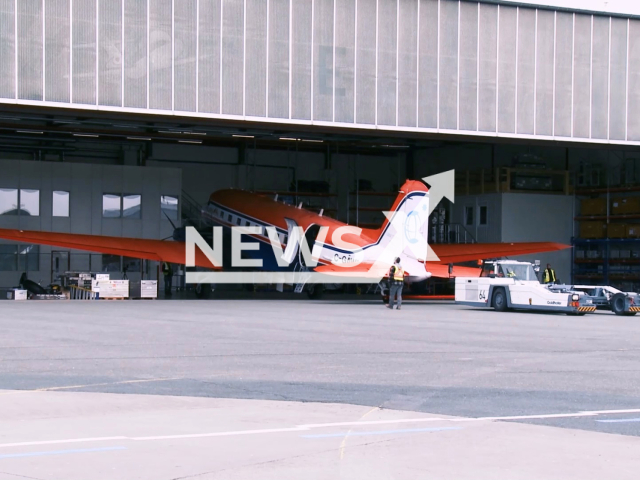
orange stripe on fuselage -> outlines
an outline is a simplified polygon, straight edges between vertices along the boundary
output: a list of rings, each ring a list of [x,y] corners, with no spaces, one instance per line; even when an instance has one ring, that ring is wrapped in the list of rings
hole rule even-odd
[[[305,231],[313,224],[329,227],[326,239],[326,243],[333,244],[332,237],[336,229],[348,225],[344,223],[327,217],[321,216],[308,210],[302,209],[276,201],[269,197],[262,195],[240,190],[220,190],[210,195],[210,201],[217,203],[227,208],[274,226],[285,231],[287,230],[286,218],[292,219]],[[346,234],[341,237],[345,241],[363,247],[377,241],[379,234],[379,230],[373,229],[362,229],[360,236],[352,234]]]
[[[321,216],[308,210],[302,209],[276,201],[272,197],[241,190],[227,189],[214,192],[210,197],[210,201],[287,231],[287,226],[284,218],[290,218],[306,231],[311,225],[315,224],[329,228],[326,238],[326,243],[333,244],[332,238],[335,230],[348,224],[330,218]],[[346,234],[341,237],[343,241],[362,247],[376,243],[389,221],[386,219],[379,229],[362,229],[361,235]],[[390,210],[395,211],[405,196],[409,193],[419,191],[428,192],[428,189],[424,183],[414,180],[407,180],[403,185]],[[293,191],[290,195],[296,195]]]

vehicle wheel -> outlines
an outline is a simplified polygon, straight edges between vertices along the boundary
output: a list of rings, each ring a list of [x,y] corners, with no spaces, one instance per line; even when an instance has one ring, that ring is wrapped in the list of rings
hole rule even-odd
[[[324,288],[322,284],[310,284],[307,288],[307,294],[310,299],[312,299],[316,300],[321,298],[323,294],[324,290]]]
[[[195,293],[197,298],[200,299],[207,299],[211,296],[212,289],[210,284],[197,284],[195,288]]]
[[[492,301],[494,309],[497,311],[503,312],[507,310],[508,306],[507,305],[507,299],[505,291],[503,288],[499,288],[494,292]]]
[[[613,296],[611,300],[611,309],[616,315],[629,316],[634,314],[634,312],[625,312],[626,297],[624,294],[618,293]]]

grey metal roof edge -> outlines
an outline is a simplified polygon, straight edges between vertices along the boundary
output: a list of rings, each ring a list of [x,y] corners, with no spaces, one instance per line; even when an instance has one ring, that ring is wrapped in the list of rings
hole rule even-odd
[[[632,19],[640,20],[640,15],[634,14],[626,14],[582,9],[547,5],[542,5],[516,1],[494,0],[461,0],[462,2],[487,4],[504,6],[509,7],[517,7],[557,12],[581,14],[615,18]]]

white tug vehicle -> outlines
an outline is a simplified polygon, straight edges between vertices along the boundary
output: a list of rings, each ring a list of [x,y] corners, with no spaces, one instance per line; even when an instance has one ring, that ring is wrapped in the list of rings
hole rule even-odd
[[[536,272],[540,268],[528,262],[522,262],[510,260],[497,260],[484,263],[480,277],[457,277],[455,281],[455,300],[457,304],[479,307],[492,307],[498,311],[506,311],[510,309],[561,312],[571,315],[582,315],[595,311],[596,307],[591,297],[580,291],[572,290],[570,286],[554,285],[544,285],[539,282]]]

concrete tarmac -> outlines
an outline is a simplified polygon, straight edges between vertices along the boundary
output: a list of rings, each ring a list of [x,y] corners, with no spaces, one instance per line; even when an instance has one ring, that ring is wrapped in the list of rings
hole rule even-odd
[[[556,479],[637,478],[640,446],[640,322],[634,317],[618,317],[605,312],[578,318],[554,314],[500,313],[447,304],[407,303],[401,311],[390,311],[376,301],[280,301],[276,299],[255,301],[201,301],[1,302],[0,313],[0,480],[23,477],[40,479],[319,478]]]

